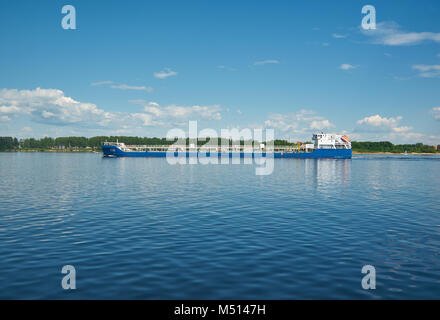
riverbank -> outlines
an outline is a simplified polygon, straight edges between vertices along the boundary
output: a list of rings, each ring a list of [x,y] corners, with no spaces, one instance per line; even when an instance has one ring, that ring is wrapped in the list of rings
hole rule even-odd
[[[406,153],[402,153],[384,152],[366,152],[356,151],[352,151],[352,154],[361,155],[439,155],[439,153],[438,152],[434,153],[423,153],[409,152],[405,154]]]
[[[5,150],[0,152],[41,152],[64,153],[102,153],[102,149],[17,149],[13,150]],[[439,155],[440,153],[436,152],[437,153],[416,153],[414,152],[405,154],[405,153],[380,152],[370,152],[352,151],[353,156],[354,155]]]
[[[4,150],[0,152],[43,152],[62,153],[102,153],[101,149],[17,149],[13,150]]]

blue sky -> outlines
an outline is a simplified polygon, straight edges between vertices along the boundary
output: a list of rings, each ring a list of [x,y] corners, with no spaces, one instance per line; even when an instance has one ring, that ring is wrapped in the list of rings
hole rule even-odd
[[[200,128],[274,128],[276,137],[297,140],[309,139],[312,133],[317,131],[345,133],[357,140],[389,140],[396,143],[417,142],[440,144],[440,1],[430,1],[192,1],[26,1],[18,0],[0,2],[0,134],[20,137],[119,135],[165,136],[168,130],[175,127],[187,128],[189,120],[197,120]],[[377,29],[370,32],[361,29],[362,7],[368,3],[376,7]],[[76,8],[76,30],[63,30],[61,8],[68,3]]]

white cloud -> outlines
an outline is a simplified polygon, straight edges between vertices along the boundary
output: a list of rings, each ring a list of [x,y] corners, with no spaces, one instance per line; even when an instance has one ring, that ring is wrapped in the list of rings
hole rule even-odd
[[[259,66],[267,64],[278,64],[279,62],[279,60],[271,59],[270,60],[266,60],[258,61],[254,63],[255,66]]]
[[[177,76],[178,74],[178,72],[175,72],[168,68],[165,68],[165,69],[159,72],[154,73],[154,77],[157,78],[161,79],[165,79],[172,76]]]
[[[339,68],[342,70],[346,70],[355,69],[356,67],[350,64],[341,64]]]
[[[87,121],[98,121],[108,116],[109,114],[97,108],[95,104],[80,102],[65,96],[61,90],[53,89],[45,89],[37,88],[34,90],[0,89],[0,114],[8,114],[12,115],[27,114],[35,121],[40,122],[57,124],[80,123]]]
[[[401,115],[395,118],[389,117],[391,118],[381,117],[379,114],[367,117],[363,119],[357,121],[358,129],[360,131],[392,131],[397,128],[398,123],[402,120]]]
[[[132,118],[141,120],[143,126],[150,126],[155,124],[155,122],[153,120],[153,116],[148,114],[142,113],[135,113],[131,115]],[[127,129],[126,126],[121,126],[124,128],[122,129]]]
[[[440,121],[440,107],[436,107],[432,109],[431,112],[434,116],[434,119]]]
[[[134,90],[152,92],[153,90],[153,88],[148,86],[132,86],[124,84],[119,84],[121,85],[110,85],[110,88],[125,90]]]
[[[289,132],[293,134],[301,134],[315,130],[323,130],[328,129],[334,127],[330,122],[322,117],[316,115],[314,111],[308,110],[300,110],[299,112],[286,114],[270,114],[268,118],[265,122],[265,127],[278,129],[283,132]]]
[[[278,129],[282,131],[296,130],[299,124],[295,121],[289,121],[292,120],[295,116],[293,115],[292,115],[270,114],[269,119],[264,122],[266,123],[264,123],[266,127]]]
[[[362,132],[368,135],[364,137],[368,140],[390,140],[399,143],[405,142],[406,143],[414,143],[422,140],[426,143],[435,143],[440,137],[430,136],[417,132],[413,132],[413,127],[409,126],[399,126],[400,121],[403,120],[401,116],[388,118],[377,115],[373,115],[357,121],[357,127],[355,128],[355,132]]]
[[[0,116],[0,122],[6,122],[11,120],[9,116],[3,115],[4,116]]]
[[[403,126],[399,127],[395,127],[393,128],[393,132],[398,133],[409,133],[413,128],[409,126]]]
[[[90,84],[93,86],[104,86],[115,89],[126,90],[132,90],[141,91],[152,92],[153,90],[153,88],[149,86],[133,86],[125,84],[114,84],[114,82],[112,81],[102,81],[98,82],[94,82]]]
[[[334,127],[329,121],[330,120],[315,120],[311,122],[309,128],[313,130],[321,130],[328,129]]]
[[[113,81],[107,80],[105,81],[100,81],[91,83],[92,86],[99,86],[113,84]]]
[[[409,32],[403,31],[397,23],[392,21],[376,23],[376,29],[365,30],[361,27],[361,31],[363,34],[371,37],[373,43],[391,46],[410,45],[414,45],[430,41],[440,43],[440,33],[426,32]]]
[[[187,106],[169,105],[162,108],[157,102],[147,102],[140,100],[130,101],[133,103],[139,104],[144,106],[144,111],[149,114],[156,118],[163,119],[169,119],[176,120],[185,121],[198,118],[209,120],[221,120],[222,116],[220,111],[223,109],[219,105],[203,106],[195,105],[191,106]]]
[[[16,106],[12,105],[8,105],[10,106],[0,106],[0,114],[17,114],[21,112],[21,109]]]
[[[344,35],[334,33],[333,32],[332,37],[338,39],[345,38],[348,36]]]
[[[440,65],[426,65],[420,64],[418,65],[414,65],[413,64],[412,69],[419,71],[419,74],[418,74],[420,77],[429,78],[439,77],[440,75]]]
[[[242,111],[239,109],[237,109],[237,113],[240,115],[242,115]]]
[[[176,125],[177,121],[186,121],[190,119],[199,120],[197,119],[219,120],[222,118],[221,113],[222,108],[218,105],[206,106],[193,105],[188,107],[184,106],[171,105],[163,107],[154,102],[147,103],[142,100],[131,101],[140,104],[144,107],[142,111],[137,113],[119,112],[107,112],[98,108],[94,103],[86,103],[78,101],[66,96],[61,90],[36,88],[35,90],[0,89],[0,116],[2,121],[10,121],[12,117],[23,116],[30,118],[30,120],[41,123],[62,126],[70,125],[70,126],[94,128],[111,128],[115,130],[127,128],[130,129],[137,127],[148,126],[167,126]]]

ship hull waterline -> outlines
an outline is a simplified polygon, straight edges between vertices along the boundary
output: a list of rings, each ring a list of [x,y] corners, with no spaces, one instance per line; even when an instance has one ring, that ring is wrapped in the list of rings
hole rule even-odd
[[[312,152],[283,153],[281,152],[268,153],[264,152],[259,153],[253,152],[187,152],[189,151],[183,152],[149,151],[124,151],[115,146],[102,145],[104,157],[153,157],[160,158],[167,157],[168,152],[175,157],[218,157],[231,158],[235,157],[244,158],[259,158],[263,157],[284,158],[315,159],[320,159],[324,158],[329,159],[352,159],[352,149],[317,149]]]

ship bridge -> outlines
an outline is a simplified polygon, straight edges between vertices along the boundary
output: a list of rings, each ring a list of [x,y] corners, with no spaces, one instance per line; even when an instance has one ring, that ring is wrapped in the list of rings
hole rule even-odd
[[[344,135],[330,134],[326,134],[323,133],[319,134],[313,134],[314,148],[317,149],[351,149],[351,142],[349,138]]]

